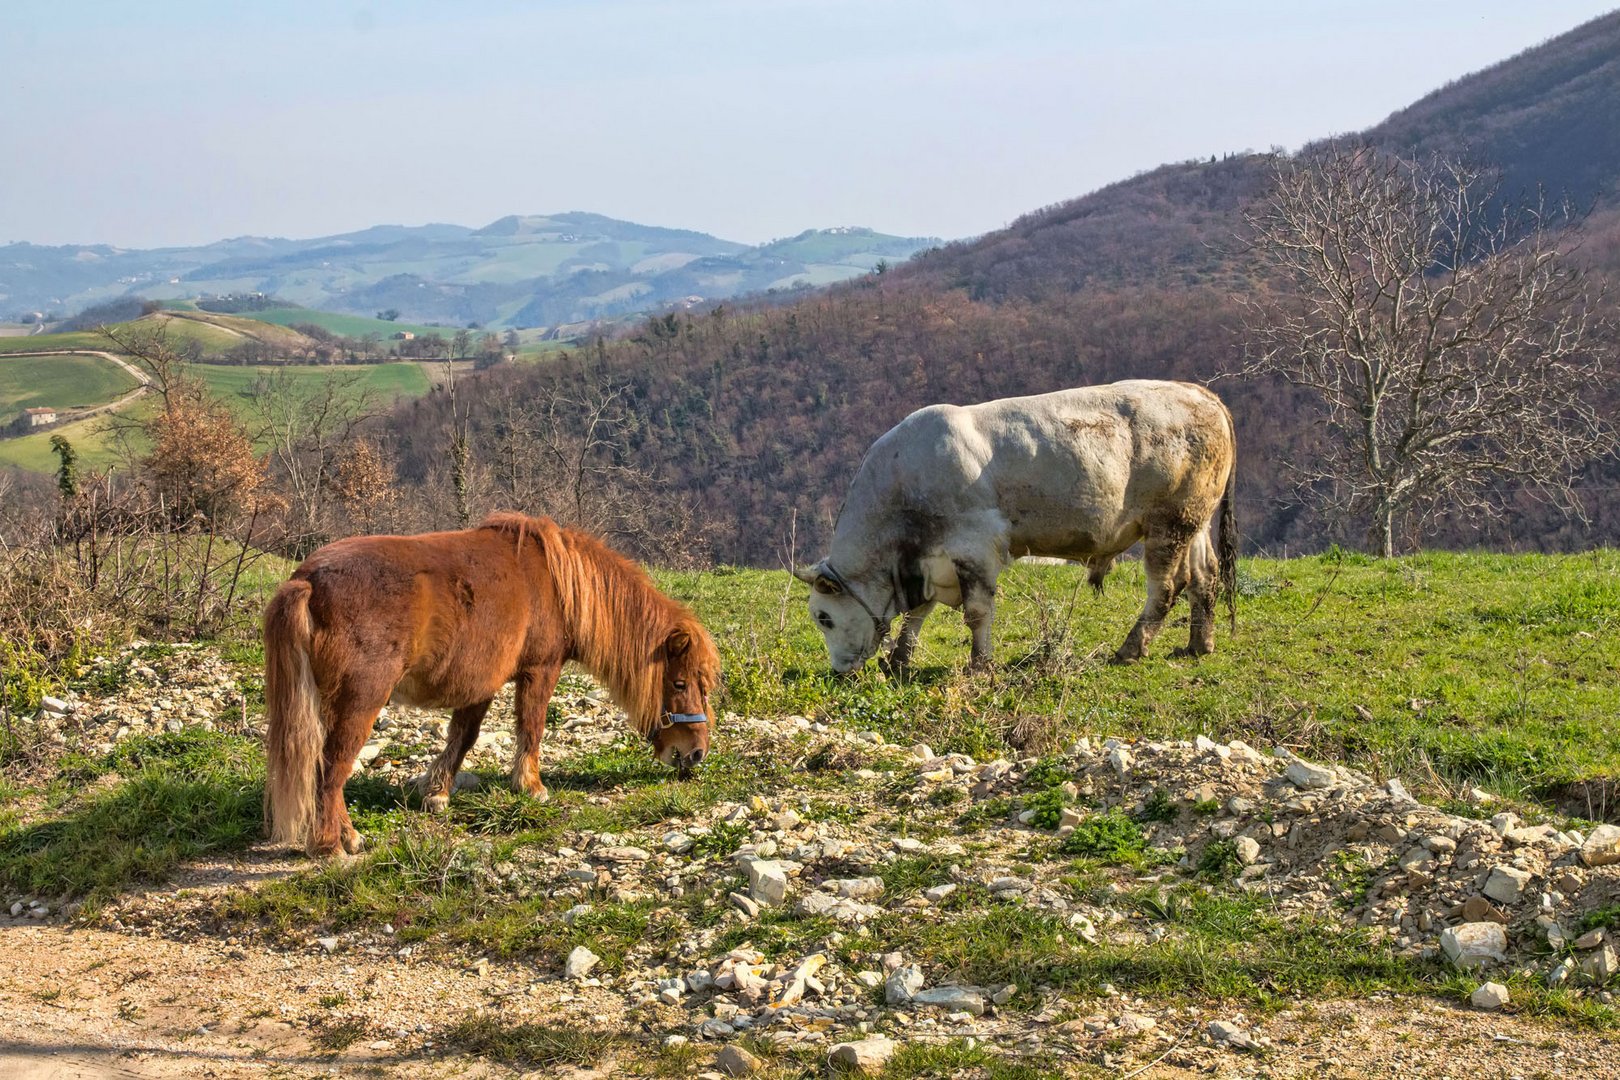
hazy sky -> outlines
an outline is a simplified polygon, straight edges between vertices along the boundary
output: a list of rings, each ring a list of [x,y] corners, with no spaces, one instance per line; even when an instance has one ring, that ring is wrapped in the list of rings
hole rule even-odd
[[[1576,0],[1360,0],[1356,4],[1295,0],[477,0],[148,0],[9,0],[0,11],[0,242],[187,245],[245,233],[305,237],[388,223],[452,222],[477,226],[507,214],[586,210],[753,243],[827,225],[858,224],[907,235],[969,236],[1166,161],[1301,142],[1367,126],[1443,83],[1565,31],[1614,5]]]

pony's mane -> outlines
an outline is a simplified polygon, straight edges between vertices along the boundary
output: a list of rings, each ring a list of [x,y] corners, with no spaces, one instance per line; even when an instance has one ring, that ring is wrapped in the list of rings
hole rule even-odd
[[[564,620],[572,631],[574,659],[604,682],[612,696],[641,735],[650,735],[662,718],[662,650],[671,632],[681,628],[691,639],[691,648],[701,650],[699,665],[708,683],[718,683],[719,657],[704,626],[688,609],[660,592],[643,569],[590,534],[578,529],[561,526],[552,520],[503,511],[486,518],[478,527],[512,533],[519,547],[530,537],[538,543],[560,603]]]

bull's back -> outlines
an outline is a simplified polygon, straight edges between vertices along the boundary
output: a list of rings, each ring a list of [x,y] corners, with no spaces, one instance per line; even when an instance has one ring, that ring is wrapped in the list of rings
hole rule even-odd
[[[916,477],[941,502],[955,501],[958,512],[993,506],[1006,522],[1012,552],[1082,558],[1119,551],[1139,537],[1143,520],[1162,507],[1189,501],[1200,516],[1213,510],[1231,461],[1230,428],[1224,407],[1211,392],[1191,384],[1139,380],[994,401],[968,407],[936,407],[933,437],[946,445],[925,455],[937,468],[931,481]]]

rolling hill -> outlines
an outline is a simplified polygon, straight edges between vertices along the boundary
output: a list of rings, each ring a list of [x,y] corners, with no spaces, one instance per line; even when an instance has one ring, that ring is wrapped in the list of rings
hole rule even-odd
[[[589,213],[505,217],[478,229],[453,225],[385,226],[305,241],[243,237],[200,247],[138,251],[99,245],[42,246],[23,243],[0,246],[0,313],[51,311],[62,314],[124,295],[163,300],[243,293],[272,294],[298,306],[361,316],[395,308],[407,321],[502,328],[546,326],[652,310],[695,296],[711,300],[776,288],[824,284],[860,275],[881,260],[899,261],[936,240],[895,237],[860,228],[810,230],[795,237],[753,247],[691,231],[639,225]]]

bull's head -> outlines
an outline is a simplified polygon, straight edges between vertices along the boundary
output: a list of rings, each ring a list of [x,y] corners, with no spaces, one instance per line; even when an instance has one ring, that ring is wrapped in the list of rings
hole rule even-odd
[[[811,586],[809,609],[811,617],[823,635],[833,670],[841,674],[851,673],[877,653],[887,633],[888,622],[849,589],[844,581],[823,561],[813,566],[795,569],[795,576]]]

